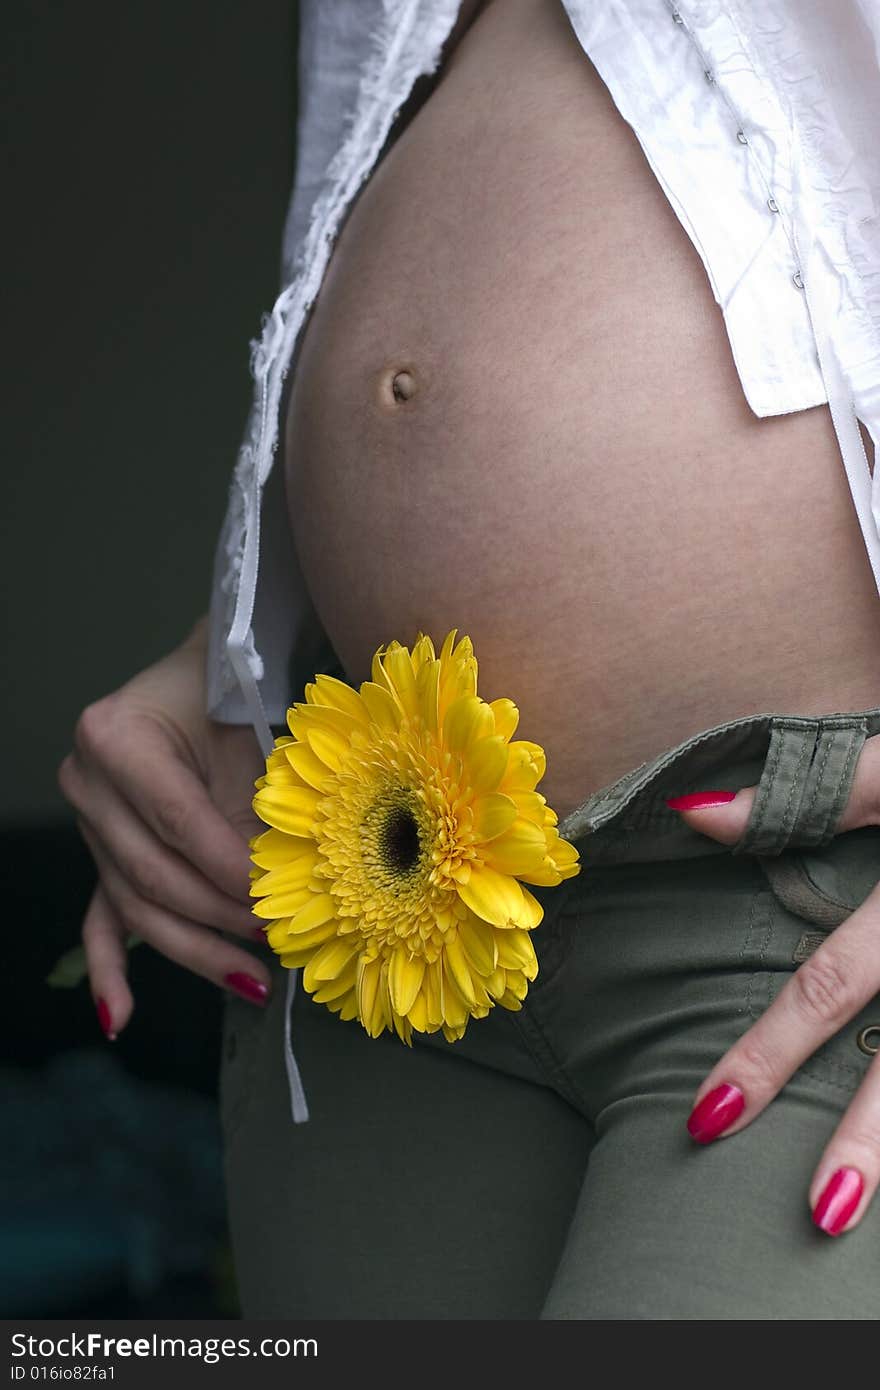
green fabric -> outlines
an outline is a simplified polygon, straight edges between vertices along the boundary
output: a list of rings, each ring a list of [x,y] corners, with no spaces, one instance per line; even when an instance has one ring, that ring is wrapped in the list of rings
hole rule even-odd
[[[559,827],[578,838],[583,871],[556,889],[535,889],[547,912],[533,938],[541,967],[522,1009],[472,1021],[460,1043],[419,1035],[411,1051],[389,1034],[371,1041],[357,1022],[344,1023],[298,989],[293,1008],[292,1036],[312,1115],[305,1125],[291,1122],[282,1048],[286,972],[273,961],[273,996],[265,1013],[230,996],[225,1017],[221,1091],[230,1222],[243,1316],[296,1318],[681,1319],[875,1319],[880,1305],[880,1197],[853,1232],[831,1239],[812,1225],[806,1193],[816,1164],[871,1061],[855,1044],[861,1027],[880,1023],[880,995],[804,1064],[768,1109],[741,1133],[706,1146],[694,1145],[684,1128],[695,1092],[717,1060],[759,1017],[805,956],[805,932],[823,939],[825,892],[800,894],[795,912],[776,892],[767,864],[798,864],[797,881],[824,883],[843,902],[859,903],[880,877],[880,826],[833,837],[854,765],[851,752],[880,729],[880,708],[825,720],[763,715],[718,726],[664,753],[597,793]],[[664,802],[674,793],[755,784],[762,788],[746,834],[733,851],[692,831]]]

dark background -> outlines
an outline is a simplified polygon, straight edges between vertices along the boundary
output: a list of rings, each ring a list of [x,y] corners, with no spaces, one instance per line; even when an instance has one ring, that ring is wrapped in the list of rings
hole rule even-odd
[[[226,1234],[215,1095],[220,1039],[219,991],[142,947],[131,956],[136,1015],[117,1044],[103,1041],[86,986],[49,991],[43,977],[62,948],[75,942],[94,881],[92,862],[55,780],[80,710],[177,645],[209,603],[212,558],[250,398],[249,344],[280,289],[281,232],[294,170],[296,11],[292,0],[271,0],[258,6],[60,0],[8,9],[3,80],[5,159],[7,353],[2,525],[4,656],[0,825],[6,905],[0,1091],[6,1137],[0,1150],[0,1315],[237,1316]]]

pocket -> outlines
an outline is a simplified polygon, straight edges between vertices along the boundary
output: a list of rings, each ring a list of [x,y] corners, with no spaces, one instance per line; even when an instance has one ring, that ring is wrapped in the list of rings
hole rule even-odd
[[[749,1012],[755,1020],[767,1009],[797,969],[819,949],[835,929],[860,907],[880,882],[880,827],[865,827],[842,834],[820,849],[791,849],[777,856],[758,858],[770,888],[770,929],[761,971],[753,976],[749,990]],[[880,991],[844,1027],[806,1060],[799,1071],[854,1093],[880,1046]]]
[[[757,856],[776,899],[791,912],[822,928],[832,929],[843,921],[864,902],[880,881],[880,827],[870,825],[836,836],[824,849],[790,849],[777,856]]]
[[[582,888],[576,876],[554,887],[538,891],[530,885],[530,891],[540,898],[545,909],[543,921],[530,933],[538,964],[538,975],[530,984],[524,1007],[528,1006],[530,996],[537,995],[556,978],[570,953],[574,937],[573,922],[583,917]]]

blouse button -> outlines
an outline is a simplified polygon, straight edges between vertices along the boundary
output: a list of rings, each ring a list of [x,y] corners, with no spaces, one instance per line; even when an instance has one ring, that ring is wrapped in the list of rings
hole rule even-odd
[[[769,209],[772,213],[778,213],[779,209],[776,200],[771,196],[767,201],[767,205]]]
[[[792,277],[793,281],[797,288],[802,289],[804,288],[804,282],[800,271],[796,271]]]

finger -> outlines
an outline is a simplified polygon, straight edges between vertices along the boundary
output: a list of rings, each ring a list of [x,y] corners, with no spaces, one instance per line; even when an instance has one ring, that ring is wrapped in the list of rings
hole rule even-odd
[[[77,819],[81,832],[86,824],[93,838],[103,845],[123,875],[129,879],[136,894],[185,917],[243,936],[253,937],[258,924],[251,910],[208,881],[200,871],[159,839],[101,773],[92,771],[87,792],[83,789],[77,797],[80,813]]]
[[[133,932],[170,960],[224,988],[230,988],[251,1002],[266,1004],[272,981],[266,966],[252,954],[236,947],[220,933],[194,922],[172,915],[163,908],[136,895],[102,846],[96,840],[90,847],[98,865],[105,894],[127,931]]]
[[[102,772],[162,841],[198,868],[208,880],[239,901],[248,902],[251,864],[247,835],[232,825],[215,805],[201,776],[183,761],[160,730],[143,721],[136,726],[136,734],[125,749],[117,751],[112,763],[101,763]],[[248,787],[246,801],[250,800],[256,788]],[[255,829],[261,823],[254,817]]]
[[[815,1224],[827,1234],[835,1236],[851,1229],[858,1224],[874,1196],[880,1179],[880,1053],[870,1066],[841,1122],[820,1159],[809,1192],[809,1201]]]
[[[667,799],[666,804],[681,815],[683,820],[694,829],[724,844],[734,844],[744,833],[752,810],[757,790],[756,785],[737,789],[718,789],[696,793],[685,792],[680,796]],[[880,823],[880,735],[875,735],[865,740],[856,763],[847,803],[838,822],[836,833]],[[695,803],[698,798],[707,798],[707,804],[700,806]]]
[[[133,1013],[134,1001],[127,981],[128,955],[124,942],[125,931],[103,889],[100,882],[95,889],[85,915],[81,932],[91,991],[102,1029],[112,1042],[125,1027]]]
[[[745,1127],[761,1112],[793,1074],[823,1043],[836,1034],[880,989],[880,883],[860,907],[795,971],[766,1011],[717,1064],[697,1092],[688,1127],[693,1138],[705,1143],[724,1134],[730,1136]]]

